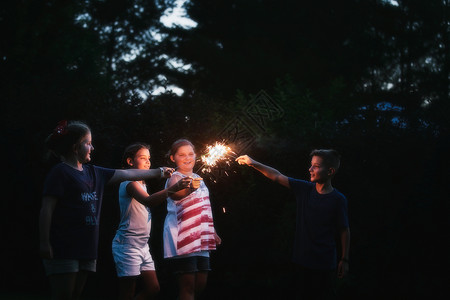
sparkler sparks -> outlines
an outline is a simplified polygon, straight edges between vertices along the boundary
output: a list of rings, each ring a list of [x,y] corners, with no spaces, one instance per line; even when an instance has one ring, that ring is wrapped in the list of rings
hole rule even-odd
[[[225,162],[228,166],[230,163],[230,158],[236,158],[235,154],[230,147],[222,143],[216,142],[214,146],[208,145],[206,154],[201,156],[201,160],[204,164],[197,170],[202,170],[202,172],[211,172],[211,168],[215,167],[220,162]]]

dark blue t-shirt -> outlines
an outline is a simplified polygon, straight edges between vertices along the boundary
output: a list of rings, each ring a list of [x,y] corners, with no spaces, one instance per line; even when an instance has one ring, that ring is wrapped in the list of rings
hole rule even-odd
[[[58,200],[52,218],[50,233],[50,243],[52,247],[54,258],[79,259],[97,259],[100,210],[105,185],[114,174],[115,170],[103,168],[91,165],[83,165],[83,171],[77,170],[63,163],[59,163],[49,172],[44,185],[43,196],[55,196]]]
[[[336,190],[328,194],[318,194],[315,183],[291,178],[289,178],[289,184],[294,193],[297,203],[297,209],[296,232],[294,246],[293,261],[298,264],[312,269],[329,270],[336,268],[337,261],[336,246],[336,236],[340,229],[349,227],[348,219],[347,200],[345,196]]]

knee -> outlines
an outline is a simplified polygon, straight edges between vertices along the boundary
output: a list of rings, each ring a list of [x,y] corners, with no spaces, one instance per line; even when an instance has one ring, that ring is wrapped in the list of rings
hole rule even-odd
[[[157,284],[154,284],[147,289],[148,293],[148,294],[153,295],[155,295],[159,293],[160,291],[160,287],[159,283],[155,283]]]
[[[194,295],[196,291],[196,288],[194,284],[185,283],[180,286],[180,291],[181,289],[182,294]]]

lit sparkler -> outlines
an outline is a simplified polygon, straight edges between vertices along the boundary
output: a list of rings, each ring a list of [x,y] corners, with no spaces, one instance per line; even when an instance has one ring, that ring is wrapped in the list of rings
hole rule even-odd
[[[203,162],[202,166],[198,169],[196,173],[201,170],[204,172],[211,172],[211,168],[215,167],[220,162],[224,162],[229,165],[230,163],[230,158],[236,158],[235,154],[230,147],[222,143],[216,142],[214,146],[208,145],[206,154],[201,156],[201,161]]]

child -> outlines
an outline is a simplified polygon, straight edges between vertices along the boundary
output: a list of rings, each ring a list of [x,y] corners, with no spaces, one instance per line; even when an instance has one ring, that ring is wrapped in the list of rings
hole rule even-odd
[[[190,187],[170,195],[167,201],[167,215],[165,220],[163,236],[164,242],[164,256],[173,273],[177,276],[179,289],[179,300],[193,299],[203,291],[206,286],[208,271],[210,271],[209,250],[216,250],[216,244],[222,243],[214,228],[208,189],[200,177],[193,170],[196,160],[193,144],[189,140],[179,139],[172,145],[170,153],[170,160],[176,164],[177,170],[167,182],[165,187],[170,187],[181,178],[189,177],[193,179]]]
[[[159,291],[159,283],[156,276],[155,267],[149,249],[148,241],[150,236],[151,226],[151,213],[148,207],[153,207],[165,201],[168,195],[176,192],[189,186],[191,180],[188,178],[183,178],[169,188],[153,194],[149,195],[144,181],[125,181],[120,184],[119,193],[119,200],[121,219],[117,232],[112,244],[113,254],[119,279],[119,299],[134,299],[136,281],[136,277],[141,275],[144,283],[144,290],[135,299],[152,299]],[[137,143],[127,147],[124,154],[122,162],[124,168],[141,169],[147,170],[151,167],[150,158],[150,148],[147,144]]]
[[[332,186],[331,181],[340,166],[340,155],[334,150],[313,150],[311,154],[311,166],[309,170],[311,182],[290,178],[282,174],[277,170],[258,162],[246,155],[240,156],[235,160],[239,163],[251,166],[270,179],[293,190],[297,203],[297,220],[293,259],[299,267],[299,291],[303,299],[327,299],[335,297],[335,273],[337,265],[337,277],[341,278],[345,276],[348,271],[348,265],[350,238],[346,197]],[[341,241],[340,259],[338,263],[335,238],[338,233]]]
[[[49,150],[60,158],[62,162],[54,166],[47,176],[44,186],[42,205],[39,221],[40,233],[40,252],[51,286],[53,299],[78,299],[83,289],[89,271],[95,272],[98,246],[99,220],[104,187],[107,183],[120,182],[126,180],[138,180],[171,176],[173,169],[169,168],[163,168],[146,170],[131,169],[127,170],[117,170],[104,168],[88,164],[91,160],[91,154],[93,150],[91,131],[87,125],[78,121],[61,121],[45,142]]]

